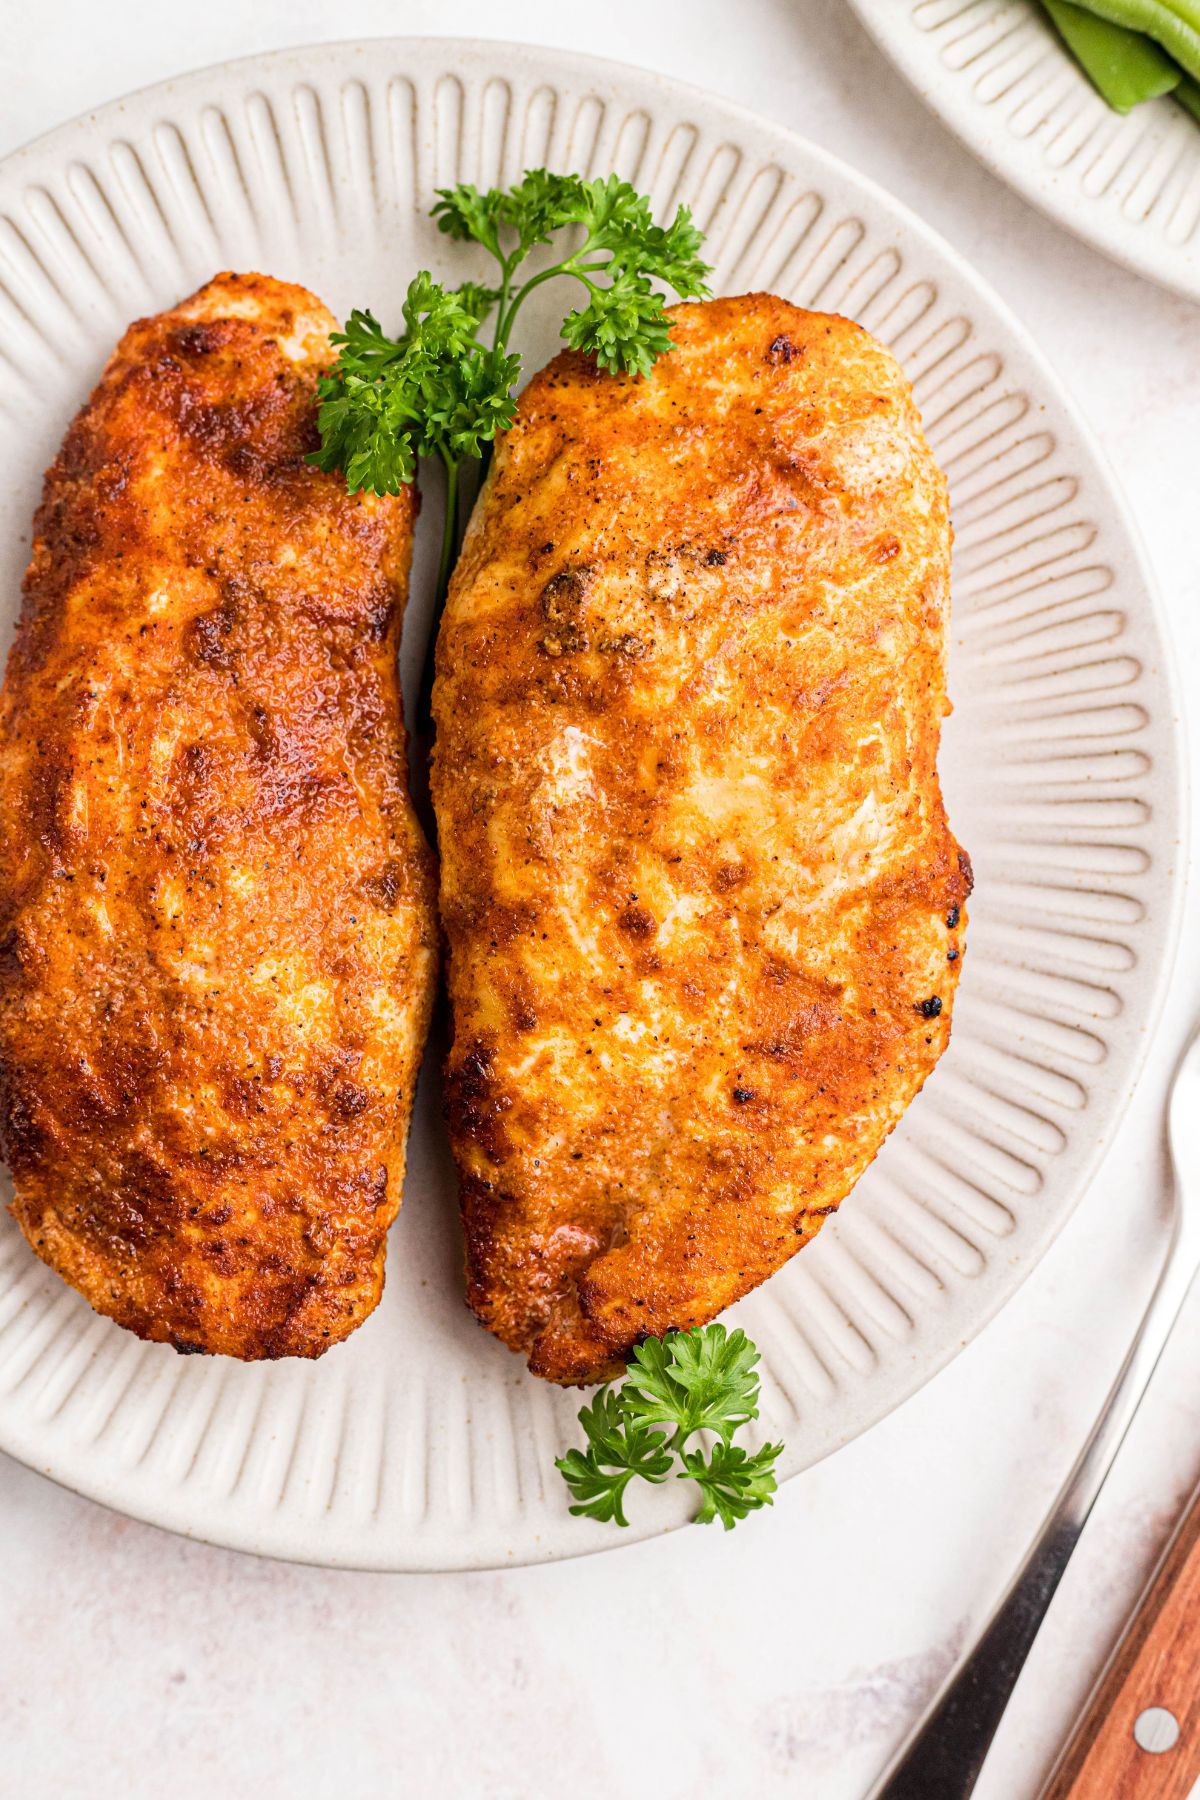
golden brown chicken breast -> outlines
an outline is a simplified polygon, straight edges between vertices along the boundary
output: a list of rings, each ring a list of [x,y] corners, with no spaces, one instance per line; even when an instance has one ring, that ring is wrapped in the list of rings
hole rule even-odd
[[[950,534],[945,483],[924,440],[908,383],[884,349],[856,325],[759,294],[673,309],[674,348],[644,381],[601,376],[582,356],[563,353],[529,384],[476,510],[439,639],[434,782],[454,1024],[448,1103],[466,1226],[470,1304],[489,1328],[554,1381],[589,1382],[614,1370],[643,1335],[704,1322],[765,1278],[813,1236],[868,1165],[947,1045],[971,872],[947,826],[935,768],[945,689]]]
[[[12,1211],[33,1248],[99,1310],[144,1337],[245,1358],[319,1354],[362,1322],[381,1296],[386,1231],[399,1206],[405,1137],[436,969],[431,860],[409,803],[396,662],[415,500],[354,497],[304,460],[315,444],[314,383],[329,354],[330,314],[304,290],[262,277],[224,274],[179,307],[130,328],[48,474],[0,707],[0,1131],[17,1192]]]

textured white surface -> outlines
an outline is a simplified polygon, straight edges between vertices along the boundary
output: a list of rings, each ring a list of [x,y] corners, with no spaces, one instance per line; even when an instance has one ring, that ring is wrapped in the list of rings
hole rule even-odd
[[[413,1578],[331,1575],[212,1552],[121,1521],[6,1464],[2,1484],[7,1550],[0,1581],[0,1722],[14,1792],[154,1793],[206,1796],[250,1785],[314,1796],[338,1779],[366,1791],[524,1797],[570,1783],[584,1795],[710,1791],[855,1800],[1023,1544],[1102,1387],[1138,1272],[1136,1247],[1157,1183],[1158,1116],[1166,1070],[1192,1015],[1200,962],[1192,913],[1171,1004],[1135,1109],[1080,1211],[1032,1280],[964,1356],[889,1421],[785,1490],[774,1512],[725,1540],[692,1531],[606,1559],[508,1575]],[[970,161],[922,111],[838,6],[751,0],[732,17],[725,5],[612,2],[603,24],[545,4],[515,5],[501,21],[481,6],[362,5],[355,20],[363,31],[496,31],[623,55],[720,89],[821,141],[891,187],[955,242],[1014,303],[1106,439],[1149,540],[1193,683],[1199,657],[1193,516],[1183,498],[1197,435],[1196,309],[1122,274],[1035,216]],[[979,1793],[987,1800],[1027,1797],[1198,1460],[1194,1330],[1073,1571]],[[260,5],[253,14],[216,2],[183,23],[131,6],[24,13],[0,42],[9,144],[138,82],[229,54],[346,31],[346,15],[321,4]],[[636,1690],[635,1723],[613,1724],[613,1707]]]
[[[1200,125],[1170,96],[1138,106],[1123,118],[1106,105],[1066,50],[1037,0],[850,0],[869,29],[916,90],[974,152],[1036,205],[1129,267],[1200,299]]]

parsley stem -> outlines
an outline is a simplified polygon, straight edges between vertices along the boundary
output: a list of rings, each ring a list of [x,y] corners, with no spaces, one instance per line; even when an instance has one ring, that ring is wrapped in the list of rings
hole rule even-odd
[[[423,666],[417,704],[416,729],[422,735],[429,733],[432,727],[432,694],[434,675],[434,649],[458,547],[460,460],[453,457],[443,448],[439,451],[445,471],[445,493],[442,536],[433,619],[428,648]]]
[[[553,266],[532,277],[519,288],[508,307],[507,312],[501,311],[497,333],[497,347],[506,348],[518,310],[528,296],[539,286],[563,273],[575,273],[569,262],[564,262]]]
[[[507,284],[503,284],[499,292],[497,304],[498,308],[493,338],[493,348],[499,350],[507,347],[501,339],[501,328],[504,321],[504,314],[508,299],[509,290]]]
[[[609,265],[604,262],[585,264],[578,259],[588,251],[586,244],[582,250],[576,252],[570,257],[530,278],[508,303],[508,278],[506,273],[505,284],[502,288],[495,340],[496,347],[506,349],[518,310],[525,300],[537,287],[561,275],[568,275],[577,278],[593,296],[601,290],[589,277],[595,273],[603,273]]]
[[[449,581],[457,550],[459,503],[459,461],[443,453],[442,458],[445,470],[446,483],[443,528],[436,597],[436,613],[439,617],[448,592]]]
[[[502,336],[510,294],[515,262],[509,259],[501,261],[501,281],[496,303],[497,308],[495,328],[493,338],[493,348],[497,350],[507,349],[507,334]]]

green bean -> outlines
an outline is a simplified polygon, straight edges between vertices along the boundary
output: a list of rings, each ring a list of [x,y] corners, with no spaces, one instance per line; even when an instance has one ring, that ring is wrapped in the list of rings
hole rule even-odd
[[[1196,120],[1200,122],[1200,84],[1188,76],[1184,76],[1179,85],[1173,92],[1173,96]]]
[[[1182,78],[1180,69],[1147,37],[1097,16],[1072,0],[1041,0],[1044,7],[1070,51],[1102,98],[1115,110],[1124,115],[1143,102],[1176,89]]]
[[[1085,0],[1087,10],[1101,18],[1152,38],[1194,79],[1200,80],[1200,0]]]

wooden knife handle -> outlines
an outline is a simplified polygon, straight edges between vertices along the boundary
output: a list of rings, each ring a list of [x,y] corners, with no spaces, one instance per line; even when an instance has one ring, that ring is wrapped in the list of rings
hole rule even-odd
[[[1187,1800],[1200,1776],[1200,1490],[1198,1486],[1046,1792],[1045,1800]],[[1172,1718],[1179,1730],[1171,1749],[1144,1749],[1137,1739],[1164,1744],[1170,1739]],[[1171,1717],[1142,1719],[1150,1709],[1161,1709]]]

